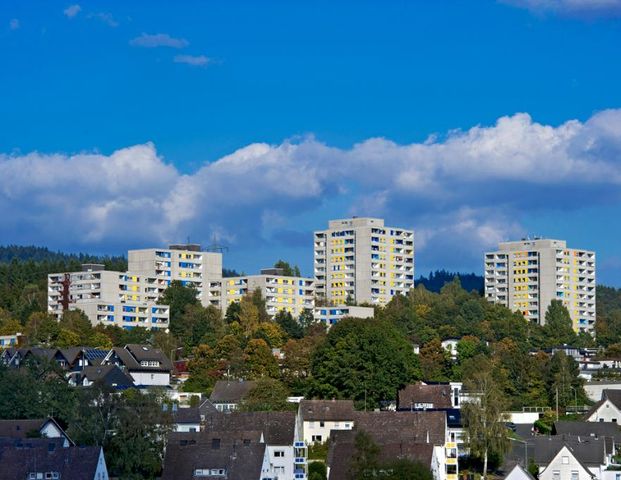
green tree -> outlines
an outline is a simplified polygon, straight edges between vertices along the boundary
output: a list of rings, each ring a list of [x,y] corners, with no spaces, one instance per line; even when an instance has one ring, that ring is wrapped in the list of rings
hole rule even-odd
[[[449,380],[450,368],[450,357],[448,353],[443,347],[439,339],[436,338],[423,345],[420,349],[419,360],[423,378],[426,381],[444,382]]]
[[[259,309],[250,296],[245,296],[240,302],[239,324],[243,334],[248,337],[256,330],[261,322]]]
[[[472,455],[483,460],[483,479],[487,478],[488,462],[490,456],[495,455],[502,456],[507,450],[509,446],[506,427],[504,423],[504,412],[506,411],[507,401],[499,387],[492,370],[492,366],[490,362],[479,361],[477,369],[465,379],[465,386],[472,392],[476,392],[476,398],[469,402],[464,402],[461,409],[468,446]]]
[[[248,343],[244,351],[244,365],[247,379],[257,379],[263,377],[270,377],[274,378],[278,376],[279,372],[279,368],[270,348],[264,340],[260,339],[251,339]]]
[[[289,393],[283,383],[275,379],[269,378],[262,378],[257,380],[256,384],[248,393],[240,405],[240,410],[249,412],[256,411],[278,411],[291,410],[293,405],[286,401]]]
[[[552,300],[545,314],[545,323],[543,330],[545,340],[548,347],[559,346],[565,344],[570,345],[574,345],[577,339],[576,334],[573,329],[573,323],[568,311],[559,300]]]
[[[60,333],[61,328],[57,320],[53,317],[45,313],[40,312],[36,312],[31,314],[26,325],[25,329],[31,345],[52,346],[54,345]]]
[[[327,468],[324,462],[317,461],[309,462],[308,469],[308,480],[327,480]]]
[[[253,333],[253,337],[263,339],[267,343],[270,348],[281,348],[284,344],[286,338],[286,334],[278,324],[273,322],[262,322]]]
[[[168,305],[170,309],[170,330],[173,335],[180,337],[184,332],[184,326],[182,318],[187,306],[199,304],[197,296],[198,292],[192,283],[184,286],[179,280],[173,280],[168,287],[159,298],[158,304],[164,305]]]
[[[350,480],[363,480],[376,478],[379,467],[379,459],[380,449],[369,434],[364,431],[358,431],[355,437],[355,449],[350,462],[349,473]]]
[[[134,389],[130,389],[122,393],[114,425],[115,434],[111,438],[104,448],[107,453],[108,464],[111,474],[126,479],[132,479],[155,478],[161,470],[165,440],[172,427],[172,421],[169,413],[162,411],[162,399],[159,394],[151,393],[144,394]]]
[[[289,311],[283,310],[279,310],[274,317],[274,321],[278,324],[287,335],[288,337],[296,339],[302,338],[304,333],[302,325],[297,321],[293,317]]]
[[[283,275],[288,276],[297,277],[301,276],[299,267],[296,265],[292,266],[287,262],[283,260],[278,260],[274,265],[275,268],[279,268],[283,269]]]
[[[414,354],[412,346],[401,332],[388,322],[372,319],[344,319],[330,329],[326,339],[315,351],[311,365],[312,379],[309,393],[324,398],[350,398],[356,400],[359,406],[364,407],[373,408],[380,405],[381,401],[394,400],[400,387],[421,377],[417,356]]]
[[[413,480],[433,480],[433,475],[428,466],[423,465],[422,463],[409,460],[405,458],[402,458],[383,464],[382,467],[383,474],[379,477],[384,480],[400,480],[404,479]]]
[[[226,310],[225,316],[225,320],[226,324],[230,324],[234,322],[239,322],[241,311],[241,306],[240,302],[234,301],[230,303]]]

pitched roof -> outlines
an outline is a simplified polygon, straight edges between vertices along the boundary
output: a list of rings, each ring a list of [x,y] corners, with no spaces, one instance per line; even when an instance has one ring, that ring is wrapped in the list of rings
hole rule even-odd
[[[611,401],[617,408],[621,410],[621,390],[611,389],[604,389],[602,392],[602,399],[607,399]]]
[[[440,384],[428,385],[421,383],[408,385],[398,393],[398,407],[401,409],[412,408],[416,408],[416,404],[431,404],[435,408],[452,408],[451,395],[451,386],[447,384]]]
[[[48,448],[51,442],[30,442],[30,448],[25,444],[21,447],[10,446],[6,445],[0,446],[0,463],[2,467],[3,478],[28,478],[29,473],[59,472],[60,478],[70,478],[74,480],[92,480],[95,476],[100,455],[101,447],[88,447]]]
[[[239,403],[248,394],[251,389],[255,387],[256,382],[252,381],[238,381],[235,380],[231,381],[217,381],[210,396],[210,400],[214,403]]]
[[[400,412],[355,412],[354,421],[354,429],[363,430],[376,437],[383,436],[394,439],[401,438],[416,443],[430,443],[434,445],[444,445],[446,437],[446,413],[442,411],[404,411]]]
[[[559,421],[554,423],[553,428],[553,433],[557,435],[572,435],[574,436],[600,438],[604,437],[613,438],[617,443],[621,443],[621,429],[617,423],[611,422],[588,422],[566,421]]]
[[[219,413],[215,406],[213,404],[210,399],[206,398],[200,403],[200,404],[198,408],[201,415],[215,414]]]
[[[114,353],[121,363],[130,371],[148,371],[169,372],[173,369],[170,361],[159,349],[155,349],[148,345],[128,344],[124,348],[118,347],[114,347],[110,352],[106,358],[110,357]],[[141,365],[142,361],[156,361],[160,364],[157,366],[145,366]],[[109,358],[106,363],[110,362]]]
[[[0,420],[0,437],[23,438],[27,438],[27,433],[35,431],[39,431],[48,420],[45,417],[40,419],[29,419],[7,420]]]
[[[227,414],[215,414],[205,416],[205,431],[228,431],[232,432],[249,431],[263,431],[265,442],[270,445],[293,445],[294,441],[296,422],[296,416],[295,412],[234,412]]]
[[[354,416],[354,405],[352,400],[301,400],[299,406],[299,413],[304,421],[337,421],[352,420]]]
[[[429,468],[431,467],[434,445],[427,443],[416,443],[408,441],[384,438],[378,438],[373,435],[371,435],[379,448],[378,462],[383,463],[401,459],[406,459],[414,461],[418,461]],[[333,431],[330,438],[330,444],[327,461],[330,468],[330,480],[347,480],[351,478],[349,473],[351,460],[355,453],[355,441],[357,433],[357,429],[348,431],[344,430],[338,431]]]
[[[91,382],[99,383],[119,389],[135,387],[132,379],[116,365],[100,365],[98,366],[88,366],[79,372],[80,374],[80,382],[84,378]]]
[[[595,478],[595,474],[590,471],[589,467],[580,457],[580,448],[573,448],[566,443],[560,445],[553,457],[545,464],[541,464],[544,466],[544,471],[549,467],[551,462],[565,449],[573,456],[581,467],[593,478]],[[600,462],[592,465],[593,466],[600,466],[604,463],[601,460]],[[535,458],[535,464],[537,461]]]
[[[199,410],[197,407],[191,407],[187,408],[180,408],[172,411],[173,423],[178,423],[195,424],[201,422],[201,418]]]
[[[602,399],[597,402],[585,413],[583,418],[587,420],[595,413],[596,413],[603,404],[606,403],[606,399]]]
[[[266,447],[265,443],[250,442],[246,444],[242,441],[218,442],[217,447],[205,436],[207,440],[194,443],[189,442],[183,446],[178,442],[169,441],[166,451],[163,466],[162,480],[193,479],[196,469],[225,469],[227,480],[245,480],[255,478],[260,479]],[[210,479],[223,477],[207,476],[202,478]]]
[[[557,436],[538,437],[534,437],[528,440],[528,443],[533,445],[534,459],[535,463],[539,465],[548,465],[563,447],[566,445],[578,461],[588,466],[597,466],[603,464],[606,454],[606,441],[602,438],[598,439],[589,437],[582,437],[567,435],[555,435]]]
[[[503,479],[508,480],[535,480],[535,478],[525,469],[519,464],[516,464]]]

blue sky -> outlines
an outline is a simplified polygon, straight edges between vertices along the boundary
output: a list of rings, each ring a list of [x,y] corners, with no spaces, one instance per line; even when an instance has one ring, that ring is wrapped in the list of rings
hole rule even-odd
[[[597,250],[600,282],[621,286],[621,109],[621,0],[592,0],[277,2],[189,1],[175,7],[171,2],[78,2],[7,0],[0,5],[0,207],[5,217],[0,227],[0,243],[36,244],[64,250],[111,253],[188,238],[208,244],[214,235],[229,247],[224,264],[250,273],[283,257],[312,273],[311,232],[324,226],[329,218],[373,214],[417,231],[417,271],[423,273],[436,268],[480,272],[482,252],[501,240],[532,234],[568,239],[569,245]]]

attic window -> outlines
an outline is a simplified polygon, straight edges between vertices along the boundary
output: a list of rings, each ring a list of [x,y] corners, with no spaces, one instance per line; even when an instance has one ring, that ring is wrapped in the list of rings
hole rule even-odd
[[[567,456],[563,456],[562,459],[562,464],[569,464],[569,457]]]

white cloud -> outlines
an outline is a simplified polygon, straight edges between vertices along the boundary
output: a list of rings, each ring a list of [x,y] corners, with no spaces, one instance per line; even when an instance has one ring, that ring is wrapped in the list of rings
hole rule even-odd
[[[551,12],[570,16],[593,17],[608,17],[621,16],[621,0],[500,0],[504,3],[531,10],[536,13],[546,13]]]
[[[177,55],[173,58],[175,63],[181,63],[190,65],[195,66],[205,66],[213,61],[205,55],[200,55],[196,56],[192,55]]]
[[[81,6],[78,4],[73,4],[66,8],[63,12],[63,14],[69,18],[72,18],[76,16],[81,10]]]
[[[4,212],[0,242],[33,242],[61,246],[70,241],[83,248],[152,245],[186,238],[209,241],[214,233],[234,243],[237,250],[251,250],[261,244],[277,241],[279,229],[290,234],[322,227],[327,217],[315,224],[307,218],[316,218],[324,205],[337,205],[343,215],[383,215],[393,223],[417,229],[418,250],[426,264],[445,265],[478,264],[480,250],[528,232],[518,221],[524,212],[570,212],[578,208],[621,202],[621,109],[599,112],[585,122],[571,120],[557,126],[538,124],[525,113],[501,118],[492,126],[478,126],[420,143],[400,145],[383,138],[368,139],[348,149],[333,148],[311,137],[271,145],[256,142],[185,175],[159,157],[152,143],[125,148],[110,154],[54,154],[0,155],[0,211]]]
[[[187,47],[190,43],[185,39],[172,37],[167,34],[157,33],[159,34],[150,34],[142,33],[140,36],[130,40],[129,44],[132,46],[148,48],[164,47],[179,48]]]
[[[15,30],[19,29],[20,25],[20,21],[18,19],[14,18],[15,19],[11,19],[9,23],[9,27],[11,30]]]
[[[95,19],[100,21],[106,25],[110,27],[116,27],[120,24],[114,17],[111,13],[105,12],[98,12],[94,13],[91,13],[86,16],[90,19]]]

